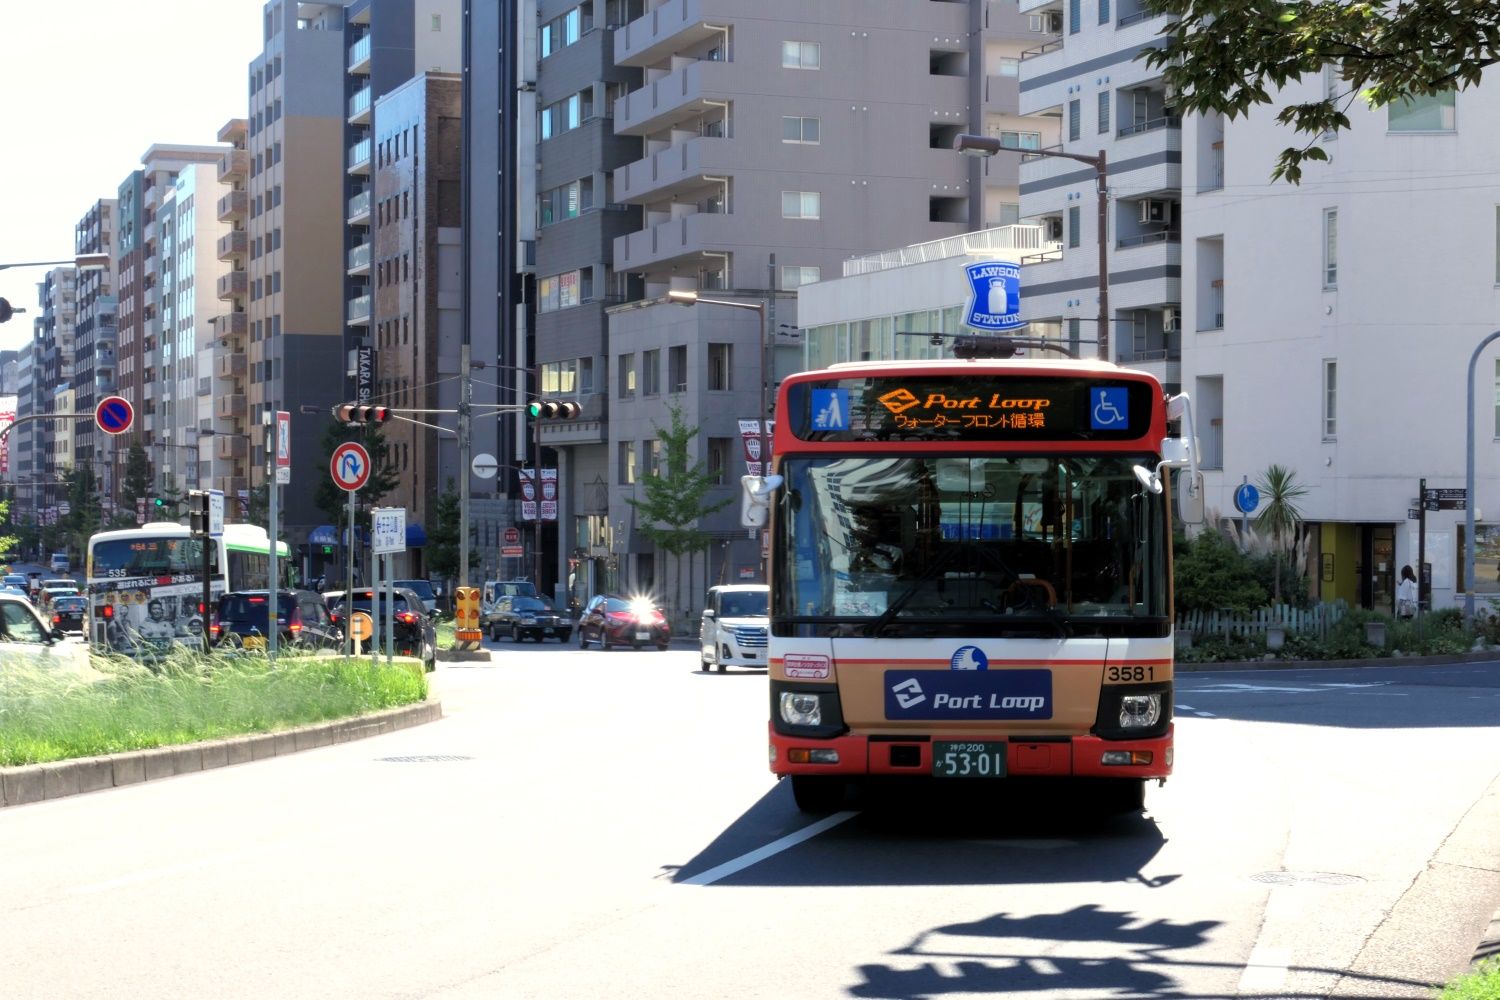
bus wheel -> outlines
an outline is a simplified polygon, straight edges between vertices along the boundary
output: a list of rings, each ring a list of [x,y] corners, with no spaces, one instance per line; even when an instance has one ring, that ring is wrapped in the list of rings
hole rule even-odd
[[[811,813],[828,813],[837,808],[844,800],[845,785],[842,779],[826,776],[794,775],[790,777],[794,801],[801,811]]]

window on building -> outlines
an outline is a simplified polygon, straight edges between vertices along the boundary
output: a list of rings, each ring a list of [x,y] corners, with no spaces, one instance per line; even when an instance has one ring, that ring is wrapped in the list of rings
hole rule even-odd
[[[1069,0],[1069,33],[1074,34],[1079,33],[1081,29],[1081,0]]]
[[[1110,23],[1110,0],[1098,0],[1098,23],[1104,25]]]
[[[816,192],[782,191],[782,213],[784,218],[791,219],[802,219],[815,220],[820,218],[820,194]]]
[[[1337,362],[1333,359],[1323,359],[1323,439],[1330,440],[1336,438],[1337,422]]]
[[[1097,105],[1098,119],[1097,130],[1099,134],[1108,134],[1111,130],[1110,116],[1111,102],[1110,92],[1106,90],[1098,93],[1097,98]]]
[[[1331,63],[1324,66],[1323,75],[1323,86],[1325,100],[1336,101],[1341,95],[1341,66],[1337,63]],[[1330,129],[1322,134],[1323,140],[1329,140],[1337,138],[1337,130]]]
[[[582,178],[543,192],[539,197],[539,208],[538,225],[543,226],[560,221],[577,217],[585,211],[593,207],[593,177]]]
[[[669,391],[673,393],[685,392],[687,388],[687,347],[683,345],[669,347],[668,360],[668,383]]]
[[[593,357],[578,358],[578,390],[580,394],[590,394],[594,392]]]
[[[1017,57],[1002,56],[995,60],[994,67],[997,75],[1004,77],[1018,77],[1021,60]]]
[[[1068,247],[1077,248],[1081,246],[1081,210],[1079,206],[1070,206],[1068,210]]]
[[[1337,209],[1325,209],[1323,215],[1323,288],[1332,289],[1337,287],[1338,270],[1337,261]]]
[[[1450,91],[1441,94],[1403,98],[1388,105],[1388,130],[1394,132],[1443,132],[1454,131],[1456,127],[1455,110],[1455,92]]]
[[[785,290],[795,289],[807,284],[815,283],[820,280],[820,268],[815,266],[784,265],[780,267],[781,288]]]
[[[816,144],[820,142],[819,134],[820,119],[813,117],[801,117],[783,116],[783,134],[782,141],[788,143]]]
[[[725,485],[728,481],[729,457],[731,453],[731,439],[721,437],[717,438],[710,437],[707,442],[706,469],[708,474],[715,485]],[[1500,411],[1499,405],[1496,411]]]
[[[732,387],[732,345],[725,343],[709,343],[708,348],[708,389],[715,391],[729,391]]]
[[[1005,130],[990,133],[999,137],[1002,147],[1027,150],[1041,149],[1041,133]]]
[[[636,444],[632,441],[620,441],[618,445],[618,482],[622,485],[630,485],[636,483]]]
[[[618,393],[623,398],[633,397],[636,389],[636,379],[635,358],[634,354],[619,355],[618,364]]]
[[[430,30],[436,32],[440,32],[442,29],[440,14],[432,14],[430,22]]]
[[[641,390],[643,395],[650,396],[660,395],[660,349],[642,351],[641,360]]]
[[[821,48],[820,43],[803,41],[783,41],[782,64],[784,68],[788,68],[808,70],[820,70],[820,56]]]
[[[643,470],[646,477],[654,477],[659,475],[664,471],[662,463],[662,440],[654,437],[642,442]]]
[[[1494,398],[1495,424],[1495,437],[1500,440],[1500,358],[1495,361],[1495,394]]]
[[[571,360],[543,363],[541,367],[541,390],[543,394],[575,394],[577,390],[577,361]]]
[[[1081,100],[1072,98],[1068,103],[1068,113],[1069,123],[1068,128],[1070,141],[1078,141],[1081,136]]]
[[[566,272],[540,279],[537,284],[537,307],[539,312],[548,312],[576,306],[592,298],[592,268]]]

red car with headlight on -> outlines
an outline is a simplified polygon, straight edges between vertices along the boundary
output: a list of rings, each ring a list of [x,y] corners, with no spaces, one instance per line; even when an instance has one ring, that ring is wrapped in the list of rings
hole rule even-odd
[[[610,595],[596,595],[584,608],[577,627],[580,649],[586,649],[591,642],[598,642],[600,648],[606,650],[617,645],[639,648],[644,645],[654,645],[660,650],[667,650],[671,635],[670,627],[663,612],[648,599],[640,598],[631,599]]]

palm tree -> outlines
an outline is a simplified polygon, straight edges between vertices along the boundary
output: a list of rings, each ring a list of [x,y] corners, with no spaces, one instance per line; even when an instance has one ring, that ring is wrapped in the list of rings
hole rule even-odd
[[[1280,603],[1280,578],[1282,553],[1295,541],[1298,528],[1302,520],[1302,513],[1296,501],[1307,495],[1310,490],[1296,482],[1295,471],[1272,463],[1261,477],[1257,484],[1263,495],[1262,508],[1255,521],[1257,527],[1269,533],[1276,559],[1276,573],[1273,585],[1275,603]]]

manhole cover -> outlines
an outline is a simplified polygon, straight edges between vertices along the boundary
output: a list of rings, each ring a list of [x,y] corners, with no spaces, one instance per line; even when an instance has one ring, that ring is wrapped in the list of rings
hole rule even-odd
[[[469,756],[432,754],[426,755],[396,756],[376,759],[380,762],[421,763],[432,762],[464,761],[473,759]]]
[[[1252,875],[1252,880],[1264,884],[1288,886],[1314,885],[1335,887],[1361,883],[1365,881],[1362,877],[1345,874],[1317,872],[1272,871]]]

